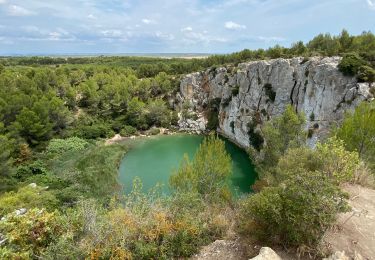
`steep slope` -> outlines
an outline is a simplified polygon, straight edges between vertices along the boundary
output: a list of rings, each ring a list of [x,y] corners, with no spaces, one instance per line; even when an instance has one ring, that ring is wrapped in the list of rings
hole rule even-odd
[[[256,126],[273,117],[281,114],[288,104],[292,104],[297,111],[305,113],[307,120],[306,129],[310,129],[310,144],[313,145],[317,139],[327,133],[328,128],[341,120],[346,110],[353,109],[362,101],[372,98],[370,91],[371,85],[367,83],[358,83],[355,78],[344,76],[337,68],[341,58],[337,57],[322,58],[316,57],[307,60],[301,57],[290,59],[278,59],[266,61],[257,61],[239,64],[238,67],[222,67],[201,72],[193,73],[185,76],[181,81],[180,92],[177,96],[179,111],[189,110],[197,115],[190,118],[181,116],[179,123],[181,129],[195,131],[205,131],[207,124],[207,115],[209,110],[216,106],[217,114],[219,120],[218,130],[235,142],[244,147],[249,147],[250,143],[248,132]],[[179,113],[183,115],[187,113]]]

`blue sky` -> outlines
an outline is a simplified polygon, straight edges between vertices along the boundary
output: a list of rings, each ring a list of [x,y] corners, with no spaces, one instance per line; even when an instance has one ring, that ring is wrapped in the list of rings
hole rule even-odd
[[[375,32],[375,0],[204,0],[102,0],[0,0],[0,54],[44,54],[85,53],[158,53],[163,52],[226,53],[245,49],[265,48],[278,44],[288,46],[292,43],[299,40],[307,41],[320,32],[338,34],[345,27],[351,34],[358,34],[365,30]]]

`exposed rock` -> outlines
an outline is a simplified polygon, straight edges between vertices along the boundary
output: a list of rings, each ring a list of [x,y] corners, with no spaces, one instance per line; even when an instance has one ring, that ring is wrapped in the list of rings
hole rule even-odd
[[[27,209],[25,208],[20,208],[22,209],[15,210],[15,215],[17,216],[24,215],[27,211]]]
[[[37,184],[35,183],[30,183],[29,186],[33,188],[36,188],[37,186]]]
[[[281,260],[281,259],[276,252],[274,252],[271,248],[267,247],[262,247],[259,253],[256,257],[250,259],[257,260]]]
[[[344,76],[337,67],[341,57],[333,57],[325,58],[315,57],[306,62],[302,58],[284,59],[278,59],[266,61],[257,61],[239,64],[237,68],[218,68],[190,74],[183,78],[180,85],[180,92],[176,98],[180,111],[189,106],[191,110],[196,112],[198,120],[180,118],[179,125],[182,130],[191,130],[197,132],[204,131],[207,123],[205,113],[214,100],[219,102],[219,130],[231,139],[244,147],[249,147],[250,143],[249,136],[249,123],[260,124],[275,116],[280,115],[288,104],[293,105],[297,111],[302,112],[306,115],[307,122],[306,129],[315,129],[308,143],[313,146],[319,138],[327,133],[329,127],[343,119],[344,112],[349,109],[354,109],[361,101],[372,98],[369,84],[357,82],[356,78]]]
[[[322,259],[324,260],[350,260],[350,258],[344,253],[346,252],[342,252],[338,251],[336,252],[327,258]]]

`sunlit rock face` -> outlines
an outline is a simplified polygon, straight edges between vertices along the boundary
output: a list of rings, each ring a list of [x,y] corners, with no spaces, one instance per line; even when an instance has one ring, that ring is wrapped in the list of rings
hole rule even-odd
[[[308,142],[312,147],[319,138],[326,135],[331,125],[335,125],[343,118],[345,111],[354,109],[361,101],[372,98],[370,91],[371,86],[367,83],[358,83],[356,78],[344,76],[338,69],[339,57],[330,57],[326,58],[316,57],[305,59],[301,57],[290,59],[279,59],[264,61],[257,61],[239,64],[238,67],[222,67],[186,75],[180,82],[180,91],[177,95],[179,111],[188,110],[196,114],[195,119],[185,119],[181,116],[179,123],[181,128],[197,132],[204,131],[207,123],[206,112],[212,103],[220,103],[218,116],[219,120],[218,130],[235,142],[244,147],[249,147],[250,141],[248,133],[250,125],[255,123],[259,125],[282,113],[290,103],[297,111],[305,114],[307,121],[306,130],[310,129]]]

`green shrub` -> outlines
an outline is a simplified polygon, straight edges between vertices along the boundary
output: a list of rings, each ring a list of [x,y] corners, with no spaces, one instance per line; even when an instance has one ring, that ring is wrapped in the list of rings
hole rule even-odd
[[[43,187],[38,186],[34,187],[28,185],[19,189],[17,192],[12,191],[3,194],[0,198],[0,215],[3,216],[16,210],[22,208],[30,209],[35,207],[53,209],[58,205],[58,202],[54,195]]]
[[[371,102],[363,102],[356,108],[354,112],[347,113],[341,127],[340,127],[333,132],[339,138],[343,140],[346,148],[350,151],[357,151],[362,159],[374,170],[375,170],[375,102],[373,101]]]
[[[125,125],[127,126],[124,126],[122,130],[120,131],[120,135],[126,137],[133,135],[137,132],[137,129],[134,127],[129,125]]]
[[[0,231],[8,240],[6,244],[0,248],[0,256],[4,259],[29,259],[40,258],[48,245],[56,239],[61,233],[61,228],[58,222],[58,213],[56,212],[50,213],[45,210],[36,208],[30,210],[23,215],[18,216],[14,213],[7,215],[4,221],[0,221]]]
[[[52,139],[49,143],[46,149],[46,154],[60,155],[66,152],[71,151],[78,151],[83,150],[87,147],[88,143],[87,141],[77,137],[69,137],[71,138],[63,139]]]
[[[114,135],[114,131],[112,130],[110,126],[103,123],[95,123],[91,125],[86,125],[78,127],[74,132],[76,135],[82,138],[86,139],[90,139],[105,138],[110,137]]]
[[[249,235],[255,235],[259,240],[268,242],[297,247],[303,245],[312,248],[316,248],[325,232],[328,228],[334,224],[338,213],[348,211],[348,206],[345,200],[346,196],[340,190],[325,174],[318,172],[303,172],[290,176],[281,186],[266,188],[259,193],[248,197],[241,203],[240,220],[240,228],[242,233]]]
[[[156,135],[160,134],[160,129],[158,128],[154,128],[150,129],[147,133],[150,135]]]
[[[371,82],[369,83],[375,82],[375,69],[369,66],[361,66],[358,71],[358,76],[357,76],[359,81],[366,82]]]
[[[357,75],[358,72],[360,67],[364,65],[366,65],[366,63],[359,55],[354,53],[350,53],[350,54],[345,55],[341,61],[338,66],[339,70],[345,75],[349,76],[353,76]]]

